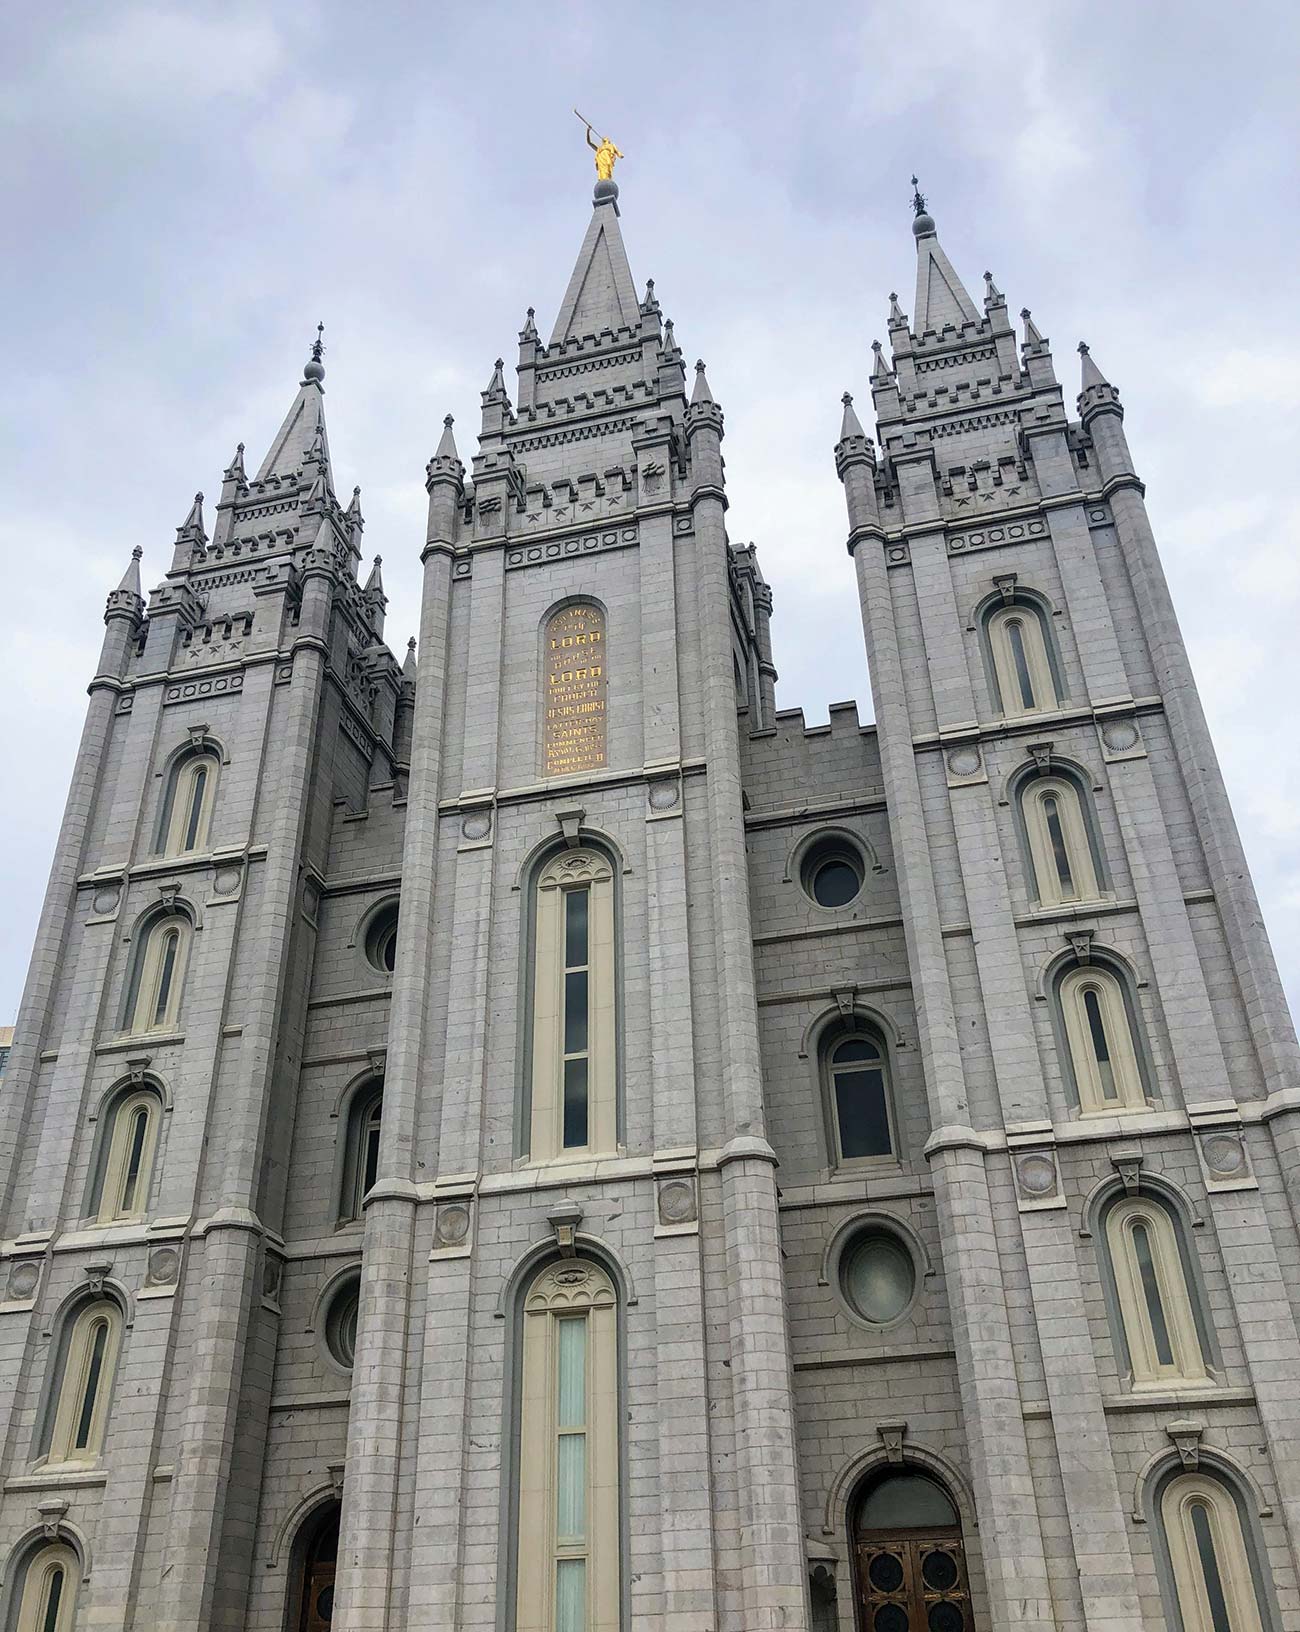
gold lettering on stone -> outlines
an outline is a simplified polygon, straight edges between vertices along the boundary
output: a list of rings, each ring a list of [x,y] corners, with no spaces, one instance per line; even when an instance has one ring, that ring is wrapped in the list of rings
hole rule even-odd
[[[546,776],[555,776],[600,769],[606,765],[606,716],[607,702],[605,617],[600,607],[585,603],[562,608],[548,622],[545,636],[544,709],[544,755]]]

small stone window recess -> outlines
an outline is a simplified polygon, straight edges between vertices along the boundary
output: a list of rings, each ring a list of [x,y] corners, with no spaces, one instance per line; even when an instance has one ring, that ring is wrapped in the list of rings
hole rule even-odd
[[[835,909],[850,906],[861,893],[866,873],[866,866],[862,854],[847,836],[837,833],[816,841],[806,850],[800,865],[800,884],[809,898],[822,908]]]

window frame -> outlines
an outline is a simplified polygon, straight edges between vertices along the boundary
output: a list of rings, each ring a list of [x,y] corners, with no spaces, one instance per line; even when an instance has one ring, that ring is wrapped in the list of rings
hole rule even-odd
[[[1117,1360],[1127,1365],[1129,1389],[1136,1393],[1175,1388],[1212,1388],[1217,1385],[1209,1326],[1178,1216],[1162,1198],[1145,1189],[1132,1194],[1117,1191],[1105,1204],[1100,1223],[1112,1293]],[[1132,1224],[1146,1226],[1150,1275],[1144,1275],[1133,1238]],[[1171,1362],[1160,1361],[1160,1337],[1155,1328],[1150,1301],[1152,1289],[1156,1293]]]
[[[41,1577],[49,1578],[55,1568],[62,1567],[65,1583],[54,1624],[54,1632],[71,1632],[75,1624],[76,1604],[82,1581],[82,1562],[75,1548],[66,1540],[59,1537],[35,1548],[23,1563],[13,1602],[12,1619],[6,1622],[17,1632],[46,1632],[49,1606],[48,1587]]]
[[[45,1426],[41,1450],[44,1468],[93,1467],[102,1457],[123,1341],[124,1321],[121,1307],[113,1297],[101,1296],[84,1299],[65,1314],[43,1419]],[[94,1389],[84,1447],[77,1445],[93,1375]],[[97,1345],[96,1332],[102,1321],[106,1331],[102,1348]]]
[[[1104,882],[1105,872],[1093,827],[1086,793],[1074,776],[1055,766],[1049,773],[1025,776],[1017,788],[1016,803],[1027,856],[1031,897],[1040,911],[1070,910],[1105,900]],[[1068,895],[1061,880],[1057,848],[1044,802],[1050,796],[1057,800],[1057,825],[1065,858],[1075,892]]]
[[[1103,957],[1090,956],[1087,962],[1065,962],[1056,972],[1052,981],[1053,1020],[1068,1077],[1080,1116],[1121,1115],[1152,1108],[1152,1097],[1145,1041],[1127,973]],[[1108,1100],[1085,1005],[1087,989],[1091,987],[1102,997],[1099,1008],[1117,1095]]]
[[[122,1032],[127,1035],[142,1036],[175,1031],[179,1025],[182,996],[192,949],[194,924],[187,912],[178,908],[154,914],[137,928],[124,1002]],[[166,953],[163,943],[174,930],[178,938],[167,986],[167,1000],[160,1019],[158,1013],[166,964]],[[143,1018],[152,1011],[155,1018],[147,1024]]]
[[[210,846],[211,825],[221,765],[221,755],[213,745],[206,743],[199,747],[187,749],[174,758],[167,772],[166,788],[160,812],[155,852],[162,857],[179,858],[206,853]],[[194,784],[200,772],[205,774],[197,815],[194,810]],[[186,828],[194,828],[192,841],[186,836]]]
[[[1018,595],[1007,601],[999,601],[987,609],[982,620],[986,661],[991,680],[992,701],[1002,718],[1019,719],[1057,710],[1063,705],[1063,688],[1050,628],[1041,606],[1033,599]],[[1023,702],[1023,684],[1009,636],[1009,626],[1016,621],[1034,632],[1022,645],[1025,673],[1035,700],[1030,706],[1010,707],[1008,701],[1018,694]]]
[[[1276,1622],[1269,1577],[1255,1529],[1238,1483],[1204,1460],[1194,1471],[1173,1463],[1151,1490],[1148,1509],[1156,1521],[1162,1579],[1169,1611],[1169,1624],[1183,1632],[1215,1632],[1215,1623],[1204,1590],[1204,1575],[1197,1556],[1196,1536],[1188,1534],[1188,1508],[1198,1501],[1209,1508],[1217,1525],[1217,1535],[1211,1534],[1220,1582],[1228,1565],[1229,1585],[1239,1611],[1235,1616],[1227,1603],[1230,1632],[1271,1632]]]
[[[844,1023],[832,1023],[824,1027],[817,1040],[816,1056],[827,1154],[831,1171],[854,1172],[898,1166],[902,1159],[898,1124],[894,1100],[893,1063],[888,1039],[883,1029],[864,1017],[855,1016]],[[835,1054],[844,1044],[854,1040],[865,1040],[875,1047],[879,1056],[885,1116],[890,1142],[889,1152],[885,1154],[850,1156],[844,1155],[836,1082]]]
[[[337,1226],[342,1227],[360,1221],[363,1215],[362,1202],[374,1180],[367,1184],[369,1132],[373,1126],[376,1139],[376,1164],[378,1159],[378,1141],[382,1136],[382,1110],[384,1095],[384,1080],[382,1076],[366,1077],[348,1095],[342,1128],[343,1145],[338,1194]]]
[[[527,892],[528,932],[525,937],[526,1049],[520,1144],[522,1156],[530,1163],[582,1159],[618,1152],[622,1132],[620,919],[616,867],[606,850],[584,837],[577,847],[552,849],[535,865]],[[566,972],[580,972],[566,965],[565,936],[568,893],[588,891],[587,1034],[585,1051],[564,1047]],[[586,1053],[586,1143],[564,1144],[564,1060],[578,1052]]]
[[[519,1297],[514,1383],[516,1405],[510,1478],[511,1516],[507,1616],[511,1632],[559,1632],[556,1616],[556,1576],[561,1562],[580,1558],[584,1565],[585,1617],[581,1624],[612,1632],[623,1625],[623,1545],[625,1514],[624,1436],[621,1377],[623,1339],[620,1327],[620,1294],[612,1272],[591,1257],[546,1260],[531,1274]],[[576,1431],[583,1433],[584,1532],[568,1541],[558,1535],[559,1441]],[[560,1329],[566,1321],[582,1320],[585,1328],[583,1416],[580,1424],[560,1422]]]
[[[156,1088],[149,1084],[118,1091],[109,1102],[101,1125],[100,1152],[88,1202],[88,1216],[98,1226],[137,1222],[148,1216],[161,1138],[163,1102]],[[127,1211],[122,1208],[121,1199],[128,1174],[132,1143],[127,1124],[140,1109],[146,1113],[148,1120],[140,1152],[135,1183],[134,1205]]]

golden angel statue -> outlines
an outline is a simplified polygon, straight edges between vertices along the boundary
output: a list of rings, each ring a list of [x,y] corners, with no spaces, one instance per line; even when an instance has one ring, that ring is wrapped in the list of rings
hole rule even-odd
[[[593,126],[583,118],[586,129],[587,144],[594,152],[596,169],[599,181],[612,181],[616,160],[625,156],[608,136],[602,136],[598,142],[594,139]]]

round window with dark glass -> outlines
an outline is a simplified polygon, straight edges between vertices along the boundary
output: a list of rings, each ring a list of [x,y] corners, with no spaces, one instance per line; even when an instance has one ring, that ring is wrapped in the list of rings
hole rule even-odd
[[[817,841],[806,853],[801,868],[801,882],[805,891],[817,905],[827,909],[843,908],[851,904],[861,894],[865,873],[861,855],[851,841],[839,834]]]
[[[371,966],[381,973],[392,973],[395,967],[398,920],[398,903],[393,901],[380,908],[372,916],[365,932],[365,954]]]

